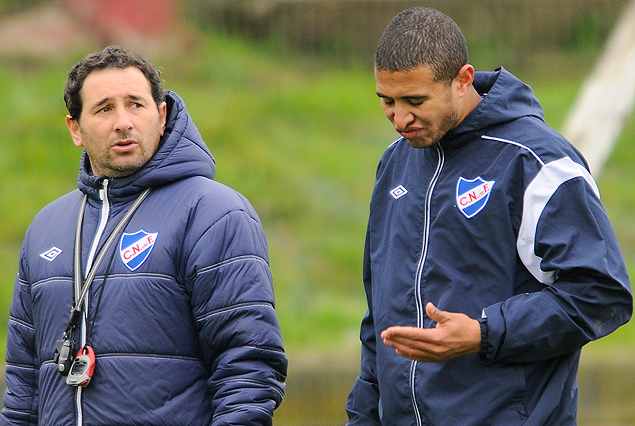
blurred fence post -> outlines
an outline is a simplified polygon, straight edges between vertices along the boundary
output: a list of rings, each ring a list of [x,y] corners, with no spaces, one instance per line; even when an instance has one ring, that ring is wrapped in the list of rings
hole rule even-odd
[[[608,41],[605,51],[600,57],[594,70],[585,83],[577,100],[566,119],[563,128],[563,133],[585,156],[594,175],[598,177],[613,147],[621,132],[625,120],[629,118],[635,102],[635,0],[631,0],[614,31]]]

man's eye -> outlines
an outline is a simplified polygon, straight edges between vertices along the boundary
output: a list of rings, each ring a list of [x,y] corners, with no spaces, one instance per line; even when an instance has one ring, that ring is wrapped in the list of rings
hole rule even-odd
[[[111,108],[107,106],[105,107],[104,107],[98,110],[99,113],[103,113],[108,112],[112,109]]]
[[[423,100],[417,99],[411,99],[410,101],[409,99],[409,104],[413,106],[419,106],[423,104]]]
[[[386,105],[393,105],[394,103],[394,101],[392,99],[388,98],[381,98],[383,103]]]

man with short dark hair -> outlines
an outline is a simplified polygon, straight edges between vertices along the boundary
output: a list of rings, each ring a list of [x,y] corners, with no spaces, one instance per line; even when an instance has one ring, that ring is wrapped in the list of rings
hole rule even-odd
[[[369,309],[361,324],[362,356],[361,373],[347,400],[348,425],[445,426],[575,425],[577,409],[577,373],[581,346],[610,333],[631,318],[633,301],[628,275],[616,238],[584,159],[564,138],[545,124],[542,109],[530,88],[501,67],[493,72],[476,72],[468,62],[466,41],[457,25],[447,16],[433,9],[415,8],[399,13],[387,27],[379,43],[375,59],[376,91],[385,114],[401,136],[386,150],[377,170],[365,247],[364,282]]]
[[[214,181],[216,164],[178,94],[163,90],[158,68],[139,54],[114,46],[80,60],[69,72],[64,98],[69,112],[66,122],[75,145],[83,148],[77,189],[46,206],[30,225],[23,244],[8,328],[5,406],[2,412],[2,425],[272,425],[273,410],[283,401],[287,364],[274,299],[266,238],[256,212],[242,195]]]

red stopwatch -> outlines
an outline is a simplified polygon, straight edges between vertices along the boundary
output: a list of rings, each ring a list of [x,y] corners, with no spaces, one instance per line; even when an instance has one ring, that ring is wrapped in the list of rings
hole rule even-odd
[[[80,349],[71,366],[70,371],[66,379],[66,383],[70,386],[79,386],[84,387],[88,385],[94,373],[95,361],[95,355],[92,347],[86,345]]]

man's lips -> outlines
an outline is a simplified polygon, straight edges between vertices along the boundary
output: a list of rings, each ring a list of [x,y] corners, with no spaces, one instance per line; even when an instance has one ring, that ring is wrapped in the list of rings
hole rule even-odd
[[[403,137],[407,139],[415,137],[420,133],[422,129],[420,128],[409,128],[398,132],[403,136]]]
[[[134,140],[130,139],[128,140],[120,141],[114,144],[112,148],[116,151],[121,152],[125,152],[130,151],[136,148],[137,144],[138,143]]]

